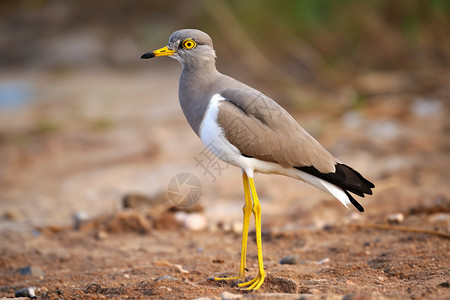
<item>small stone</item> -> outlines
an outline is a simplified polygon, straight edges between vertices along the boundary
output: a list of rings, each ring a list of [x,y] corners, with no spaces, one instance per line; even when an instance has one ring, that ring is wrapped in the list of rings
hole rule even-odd
[[[243,298],[243,296],[239,294],[235,294],[228,292],[224,291],[226,292],[222,292],[221,297],[222,300],[234,300]]]
[[[355,283],[350,280],[348,280],[347,279],[346,284],[349,285],[355,286]]]
[[[399,224],[403,222],[405,217],[403,213],[397,213],[390,215],[388,218],[388,222],[391,224]]]
[[[169,275],[165,275],[165,276],[160,277],[154,280],[154,282],[162,281],[163,280],[174,280],[174,281],[178,280],[178,279]]]
[[[318,265],[324,264],[330,262],[330,258],[325,258],[317,262]]]
[[[230,232],[232,229],[232,225],[229,223],[223,223],[221,226],[222,230],[226,232]]]
[[[314,295],[318,295],[322,293],[321,292],[319,289],[314,288],[312,289],[311,289],[307,292]]]
[[[436,222],[450,222],[450,213],[435,213],[428,217],[429,222],[435,223]]]
[[[450,288],[450,281],[445,281],[447,282],[443,282],[437,285],[437,287],[442,288]]]
[[[237,234],[241,234],[243,229],[243,224],[240,222],[233,222],[232,225],[232,231]]]
[[[140,194],[128,194],[123,197],[122,202],[123,208],[127,209],[144,209],[158,205],[166,201],[166,196],[164,192],[160,192],[153,196],[149,196]]]
[[[5,211],[3,215],[3,217],[7,220],[11,221],[15,221],[19,220],[21,216],[19,212],[17,210],[13,210],[9,209],[10,210]]]
[[[95,233],[95,238],[99,240],[103,240],[107,238],[108,237],[108,233],[102,230],[100,230]]]
[[[438,116],[442,115],[443,111],[445,111],[443,108],[443,103],[437,99],[417,98],[419,99],[414,100],[414,101],[411,106],[411,110],[413,114],[419,117],[426,118]]]
[[[128,279],[129,277],[130,279],[130,275],[128,274],[124,274],[124,277]]]
[[[288,255],[280,260],[280,264],[287,264],[292,265],[299,264],[301,261],[298,255]]]
[[[35,295],[36,287],[28,287],[26,288],[25,288],[15,291],[14,296],[15,297],[17,298],[22,297],[26,297],[34,299],[37,298],[36,293]]]
[[[372,300],[374,299],[381,300],[388,299],[382,296],[373,296],[369,294],[366,294],[356,293],[354,294],[350,294],[346,295],[341,299],[344,300]]]
[[[174,264],[174,265],[178,272],[179,271],[181,273],[185,273],[185,274],[189,273],[189,271],[183,268],[182,265],[178,264]]]
[[[48,289],[45,287],[40,287],[35,290],[35,294],[38,296],[41,296],[48,292]]]
[[[298,292],[299,290],[299,284],[295,281],[293,279],[280,277],[269,277],[268,280],[273,286],[273,284],[277,286],[277,290],[279,290],[284,293],[286,293],[293,294]]]
[[[202,214],[198,213],[192,213],[178,212],[176,213],[175,214],[175,219],[186,228],[193,231],[197,231],[202,230],[207,228],[207,221],[206,217]]]
[[[362,220],[362,216],[361,214],[356,212],[352,212],[348,217],[348,219],[349,221],[354,222]]]
[[[78,230],[79,229],[80,229],[82,225],[88,221],[89,219],[88,213],[84,211],[78,211],[73,214],[74,225],[74,229]]]
[[[18,271],[20,271],[20,275],[24,276],[28,275],[37,277],[44,276],[45,273],[42,270],[42,269],[36,266],[29,265],[29,266],[22,268]]]

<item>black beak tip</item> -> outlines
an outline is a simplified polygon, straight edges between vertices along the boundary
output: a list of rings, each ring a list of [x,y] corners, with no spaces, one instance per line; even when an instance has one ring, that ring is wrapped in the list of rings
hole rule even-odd
[[[147,59],[155,57],[155,56],[153,52],[148,52],[144,54],[139,58],[143,59]]]

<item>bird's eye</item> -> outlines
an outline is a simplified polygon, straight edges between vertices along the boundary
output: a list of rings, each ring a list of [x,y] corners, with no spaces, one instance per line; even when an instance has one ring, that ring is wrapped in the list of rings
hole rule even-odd
[[[194,40],[190,39],[187,39],[182,42],[182,44],[183,48],[188,50],[191,49],[195,48],[197,44],[196,43]]]

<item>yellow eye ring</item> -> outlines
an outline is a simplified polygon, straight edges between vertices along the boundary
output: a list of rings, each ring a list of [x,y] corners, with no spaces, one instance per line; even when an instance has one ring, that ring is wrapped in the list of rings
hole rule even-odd
[[[195,48],[197,44],[196,43],[194,40],[190,39],[187,39],[182,42],[182,44],[183,48],[188,50],[191,49]]]

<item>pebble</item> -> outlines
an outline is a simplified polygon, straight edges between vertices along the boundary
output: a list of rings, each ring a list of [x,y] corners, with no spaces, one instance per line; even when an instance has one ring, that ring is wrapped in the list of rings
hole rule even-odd
[[[287,264],[292,265],[299,264],[301,261],[298,255],[288,255],[280,260],[280,264]]]
[[[174,264],[174,265],[178,272],[179,271],[181,273],[189,273],[189,271],[183,268],[182,265],[178,264]]]
[[[108,237],[108,233],[102,230],[100,230],[95,233],[95,238],[98,240],[103,240],[107,238]]]
[[[36,266],[29,265],[20,269],[19,268],[20,274],[20,275],[24,276],[28,275],[37,277],[44,276],[45,273],[42,270],[42,269]]]
[[[443,282],[437,285],[437,287],[442,288],[450,288],[450,281],[445,281],[447,282]]]
[[[243,298],[243,296],[239,294],[235,294],[228,292],[227,293],[226,291],[221,293],[221,299],[224,300],[232,300],[239,299]]]
[[[11,221],[15,221],[19,220],[21,216],[19,212],[19,211],[10,209],[4,212],[3,217],[7,220]]]
[[[153,281],[156,282],[164,280],[174,280],[174,281],[178,280],[178,279],[174,277],[169,275],[164,275],[166,276],[159,277]]]
[[[269,280],[271,284],[274,284],[278,286],[277,290],[279,290],[284,293],[295,294],[293,293],[298,293],[299,289],[299,284],[294,280],[289,278],[277,277],[270,277]]]
[[[321,292],[319,289],[314,288],[312,289],[311,289],[307,292],[314,295],[318,295],[322,293]]]
[[[16,291],[15,290],[14,297],[18,298],[20,297],[24,297],[33,298],[31,299],[37,298],[36,294],[35,293],[36,287],[26,287],[28,288],[24,288]]]
[[[428,220],[433,223],[436,222],[450,222],[450,213],[435,213],[437,214],[432,214],[432,215],[428,217]]]
[[[356,212],[352,212],[348,217],[348,220],[352,222],[359,221],[363,220],[362,219],[362,215],[361,214]]]
[[[206,229],[208,224],[206,217],[202,214],[198,213],[192,213],[179,212],[175,213],[175,219],[186,228],[193,231],[198,231]]]
[[[234,233],[241,234],[243,229],[243,223],[239,222],[233,222],[232,225],[232,230]]]
[[[150,196],[138,194],[128,194],[123,197],[122,202],[123,208],[128,209],[126,208],[133,209],[145,209],[159,204],[165,201],[165,193],[161,192],[153,196]]]
[[[318,265],[324,264],[330,262],[330,258],[325,258],[317,262]]]
[[[88,213],[80,210],[81,211],[78,211],[73,214],[74,228],[76,230],[80,229],[82,225],[88,221],[89,219]]]
[[[413,114],[419,117],[425,118],[429,117],[438,116],[442,115],[443,111],[443,103],[437,99],[419,98],[413,102],[411,106],[411,110]]]
[[[405,218],[404,214],[402,213],[394,213],[396,214],[389,215],[388,218],[388,222],[391,224],[399,224],[403,222]]]

